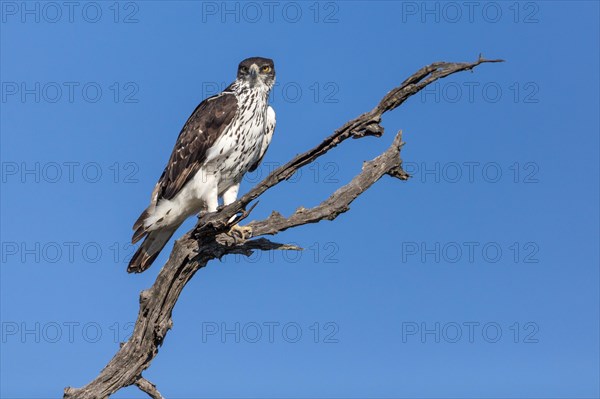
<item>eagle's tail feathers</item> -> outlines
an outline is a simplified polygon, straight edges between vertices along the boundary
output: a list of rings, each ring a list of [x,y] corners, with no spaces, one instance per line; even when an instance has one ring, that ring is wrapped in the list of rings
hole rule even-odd
[[[175,226],[175,228],[170,228],[168,229],[164,228],[155,231],[143,232],[147,235],[144,241],[134,254],[129,264],[127,271],[130,273],[140,273],[148,269],[172,236],[177,228],[179,226]]]
[[[148,231],[143,227],[145,226],[140,226],[134,233],[132,237],[132,244],[138,243],[137,242],[148,234]]]
[[[154,208],[152,204],[144,210],[136,221],[133,226],[134,233],[132,237],[132,244],[136,243],[143,238],[148,234],[148,226],[146,226],[146,219],[151,215],[151,211]]]
[[[141,227],[143,227],[145,219],[149,216],[150,212],[149,213],[149,208],[146,208],[140,215],[139,217],[134,224],[132,229],[134,230],[138,230]]]

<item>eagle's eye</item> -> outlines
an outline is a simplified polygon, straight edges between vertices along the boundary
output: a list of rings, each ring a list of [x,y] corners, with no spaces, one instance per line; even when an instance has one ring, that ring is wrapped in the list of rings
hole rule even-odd
[[[271,71],[271,67],[267,65],[266,65],[261,68],[261,72],[265,73],[269,73]]]
[[[240,70],[242,73],[246,73],[248,72],[248,68],[245,66],[240,66]]]

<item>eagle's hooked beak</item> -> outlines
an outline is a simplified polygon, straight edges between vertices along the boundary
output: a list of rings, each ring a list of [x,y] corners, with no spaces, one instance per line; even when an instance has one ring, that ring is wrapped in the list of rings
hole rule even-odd
[[[257,65],[256,64],[252,64],[249,69],[250,78],[254,81],[258,77],[259,69]]]

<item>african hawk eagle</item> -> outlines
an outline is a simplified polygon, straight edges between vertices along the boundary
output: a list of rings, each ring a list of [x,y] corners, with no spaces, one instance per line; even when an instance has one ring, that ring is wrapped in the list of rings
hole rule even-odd
[[[198,105],[181,130],[167,165],[153,191],[150,204],[142,213],[134,225],[132,243],[145,239],[129,263],[128,272],[142,272],[149,267],[177,229],[187,218],[202,211],[215,212],[218,206],[218,198],[222,197],[225,206],[236,200],[241,180],[246,172],[255,170],[261,162],[270,143],[275,127],[275,111],[268,104],[268,97],[275,80],[274,62],[270,59],[253,56],[239,63],[236,80],[220,93],[204,100]],[[236,227],[242,235],[247,235],[247,228]]]

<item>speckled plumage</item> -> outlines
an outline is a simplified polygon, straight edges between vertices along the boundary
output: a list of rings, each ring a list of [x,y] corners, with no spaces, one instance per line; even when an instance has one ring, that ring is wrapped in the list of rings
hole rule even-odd
[[[140,216],[134,225],[133,243],[146,238],[129,263],[128,272],[140,272],[148,268],[176,230],[185,219],[203,210],[213,212],[217,210],[219,196],[223,198],[224,205],[236,201],[240,183],[245,173],[258,167],[270,143],[275,127],[275,112],[268,104],[268,95],[274,83],[275,76],[273,60],[255,57],[244,60],[239,66],[237,79],[222,92],[203,101],[194,111],[182,129],[168,163],[153,192],[150,205]]]

